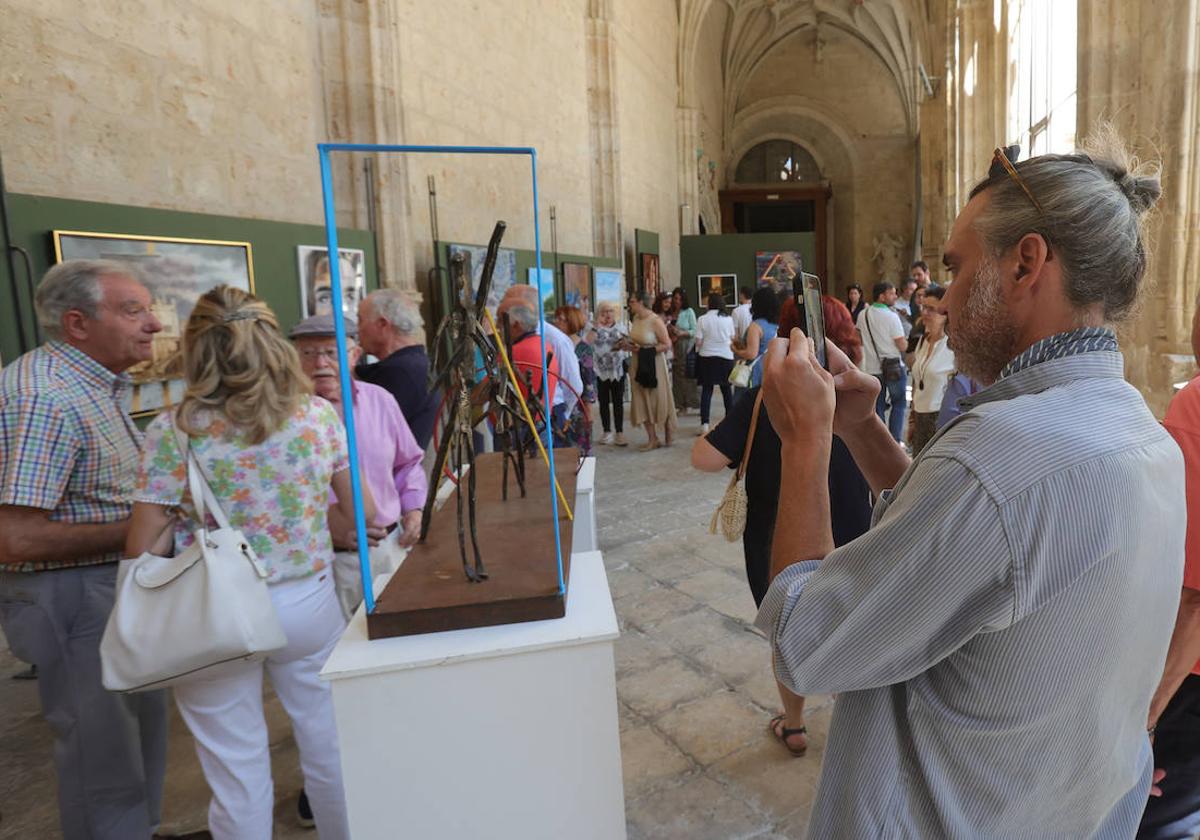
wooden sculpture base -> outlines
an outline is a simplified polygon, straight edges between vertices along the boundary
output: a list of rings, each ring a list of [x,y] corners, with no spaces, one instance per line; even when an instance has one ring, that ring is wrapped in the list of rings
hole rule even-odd
[[[566,596],[558,591],[549,471],[540,457],[526,460],[526,496],[522,499],[510,470],[507,502],[501,499],[502,454],[486,453],[476,457],[476,531],[481,557],[490,578],[475,584],[466,579],[459,550],[456,500],[454,492],[434,515],[425,542],[415,545],[376,601],[375,610],[367,616],[369,639],[374,639],[564,617]],[[564,495],[574,508],[578,449],[555,450],[556,473]],[[559,505],[559,525],[565,580],[568,574],[573,525]],[[469,561],[474,562],[467,517],[467,486],[463,479],[463,517]]]

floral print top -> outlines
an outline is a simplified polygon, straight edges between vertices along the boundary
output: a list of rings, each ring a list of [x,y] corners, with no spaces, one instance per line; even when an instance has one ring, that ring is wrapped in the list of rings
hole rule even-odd
[[[326,513],[331,502],[330,482],[334,473],[349,468],[345,429],[331,404],[316,396],[307,398],[286,425],[259,444],[250,444],[222,418],[214,417],[208,422],[206,435],[191,437],[191,445],[232,527],[240,530],[269,572],[269,584],[307,577],[331,565],[333,550]],[[167,506],[180,505],[191,518],[178,523],[174,537],[177,552],[193,543],[192,524],[195,516],[187,486],[186,468],[173,427],[174,412],[162,412],[146,429],[134,501]]]
[[[628,337],[628,331],[623,324],[617,323],[610,326],[596,326],[592,344],[594,349],[594,368],[598,378],[608,381],[617,381],[625,377],[624,361],[630,354],[615,347],[622,337]]]

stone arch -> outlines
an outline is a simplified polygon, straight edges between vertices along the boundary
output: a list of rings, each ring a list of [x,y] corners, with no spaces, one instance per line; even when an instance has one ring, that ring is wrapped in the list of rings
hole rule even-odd
[[[869,266],[868,253],[860,258],[859,253],[864,246],[855,227],[856,180],[861,170],[852,135],[842,119],[824,106],[802,96],[790,95],[757,101],[737,113],[729,142],[725,170],[730,173],[744,154],[759,143],[769,139],[784,139],[802,146],[812,154],[832,191],[829,215],[833,242],[828,243],[830,273],[828,289],[835,290],[862,274]]]

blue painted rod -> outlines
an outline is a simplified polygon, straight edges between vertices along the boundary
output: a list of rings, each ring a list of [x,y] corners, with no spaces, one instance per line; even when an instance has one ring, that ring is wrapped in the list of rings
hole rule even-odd
[[[369,547],[367,541],[354,413],[354,403],[347,352],[342,287],[331,169],[329,155],[323,148],[319,152],[331,285],[332,308],[339,359],[340,381],[344,417],[347,437],[359,564],[364,586],[364,597],[368,614],[373,611],[375,602],[370,572]]]
[[[531,169],[539,316],[545,321],[539,217],[536,150],[532,147],[407,145],[339,143],[321,143],[317,145],[320,162],[327,244],[328,249],[335,332],[340,364],[340,381],[348,442],[357,541],[365,604],[368,614],[374,611],[375,603],[366,535],[350,374],[347,356],[344,319],[341,305],[343,298],[340,270],[332,173],[329,155],[333,152],[528,155],[531,160]],[[558,591],[560,596],[565,594],[565,589],[558,500],[555,492],[550,492],[555,543]],[[551,414],[550,388],[545,388],[544,396],[547,427],[550,485],[553,490],[556,473],[550,418]],[[542,382],[548,382],[544,329],[540,334]]]

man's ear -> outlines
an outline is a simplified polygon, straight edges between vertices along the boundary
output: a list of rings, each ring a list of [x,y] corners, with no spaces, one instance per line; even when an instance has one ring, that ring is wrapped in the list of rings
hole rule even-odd
[[[63,316],[61,323],[63,331],[65,337],[81,341],[86,340],[89,334],[88,325],[88,318],[81,311],[72,309],[67,311]]]
[[[1016,277],[1019,282],[1027,277],[1036,280],[1040,275],[1044,266],[1051,258],[1051,253],[1047,241],[1038,233],[1029,233],[1022,237],[1015,248],[1016,270]]]

